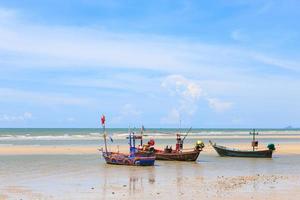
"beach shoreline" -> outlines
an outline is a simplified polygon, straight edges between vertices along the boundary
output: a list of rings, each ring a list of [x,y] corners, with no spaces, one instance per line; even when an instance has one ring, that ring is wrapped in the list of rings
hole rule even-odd
[[[300,185],[299,167],[300,155],[283,155],[270,159],[223,158],[214,153],[213,155],[202,152],[197,162],[181,162],[157,161],[154,167],[145,167],[107,165],[101,155],[91,154],[38,154],[16,155],[0,155],[2,162],[0,190],[0,199],[6,200],[13,199],[45,199],[49,200],[84,199],[158,199],[199,199],[236,199],[265,199],[269,200],[290,199],[299,199],[300,193],[298,189]],[[285,166],[288,161],[289,165]]]
[[[68,145],[63,143],[58,145],[49,144],[37,145],[4,144],[0,145],[0,157],[1,161],[0,170],[0,200],[21,199],[44,199],[48,200],[85,199],[157,199],[196,199],[200,198],[216,200],[221,199],[229,200],[234,199],[244,199],[248,200],[257,199],[277,200],[282,199],[299,199],[300,195],[298,189],[300,185],[300,140],[290,140],[286,141],[278,139],[275,144],[276,150],[271,158],[242,158],[220,157],[208,142],[208,140],[204,140],[206,146],[200,154],[196,162],[184,162],[156,161],[155,166],[150,167],[118,166],[106,164],[99,149],[104,148],[103,144],[99,145],[81,143]],[[251,140],[221,140],[219,136],[218,139],[212,141],[224,146],[246,150],[251,150]],[[129,152],[128,145],[125,140],[118,139],[108,145],[109,151]],[[175,147],[175,139],[158,139],[155,148],[162,149],[167,145]],[[183,148],[193,148],[198,138],[187,138]],[[268,142],[259,142],[260,149],[266,148]]]
[[[95,146],[89,145],[85,146],[79,145],[56,145],[58,146],[52,145],[43,146],[35,145],[5,145],[0,147],[0,155],[31,155],[48,154],[52,155],[63,154],[77,155],[88,154],[100,154],[100,150],[104,146]],[[276,149],[274,153],[276,155],[300,155],[300,144],[296,142],[294,143],[285,143],[275,144]],[[128,153],[128,145],[124,144],[119,145],[109,145],[108,149],[115,152],[118,151],[124,153]],[[251,150],[250,144],[244,143],[237,144],[228,144],[228,147],[233,148],[244,150]],[[207,154],[212,154],[216,152],[214,150],[208,142],[200,155],[204,153]],[[171,144],[161,144],[154,146],[159,149],[164,149],[165,146]],[[187,144],[183,147],[190,149],[195,146],[192,144]],[[267,146],[261,144],[259,149],[267,149],[263,146]]]

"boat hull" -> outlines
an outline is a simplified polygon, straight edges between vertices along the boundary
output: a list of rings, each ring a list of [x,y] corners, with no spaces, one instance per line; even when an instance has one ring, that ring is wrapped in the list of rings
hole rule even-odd
[[[155,156],[130,156],[125,154],[117,153],[107,153],[109,154],[103,153],[103,156],[107,164],[119,165],[144,166],[153,166],[155,162]]]
[[[156,160],[176,161],[196,161],[200,153],[200,151],[181,152],[175,152],[167,153],[162,151],[160,152],[155,152]]]
[[[244,157],[261,158],[272,158],[272,156],[273,150],[269,150],[251,151],[246,151],[236,150],[228,149],[224,147],[216,145],[213,145],[213,147],[220,156],[225,157],[223,156],[236,157]]]

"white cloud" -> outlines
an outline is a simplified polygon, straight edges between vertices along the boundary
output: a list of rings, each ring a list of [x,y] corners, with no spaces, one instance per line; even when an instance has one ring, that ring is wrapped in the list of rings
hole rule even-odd
[[[210,98],[206,99],[208,100],[210,108],[212,108],[214,111],[219,112],[223,112],[231,108],[232,107],[232,103],[230,102],[228,102],[222,101],[216,98]]]
[[[136,107],[131,104],[127,103],[129,104],[126,104],[121,108],[120,113],[122,116],[139,116],[141,114],[141,110],[140,112]]]
[[[108,77],[102,77],[98,78],[92,77],[82,77],[66,78],[51,80],[53,82],[58,83],[63,85],[80,87],[99,88],[101,89],[106,88],[114,90],[122,90],[131,91],[142,94],[145,96],[152,96],[155,91],[152,89],[160,86],[160,81],[161,81],[160,77],[148,77],[147,74],[136,74],[133,72],[121,73],[113,73]]]
[[[179,123],[179,122],[181,118],[180,119],[180,114],[178,110],[174,108],[168,113],[168,115],[166,116],[161,118],[161,123],[172,124]]]
[[[65,120],[69,122],[74,122],[76,119],[73,117],[69,117]]]
[[[132,122],[130,123],[134,122],[132,120],[139,118],[142,113],[141,111],[137,109],[134,105],[127,103],[121,107],[119,112],[118,115],[113,117],[112,120],[113,123],[118,123],[124,120],[127,122],[128,120]]]
[[[185,99],[196,100],[202,95],[202,89],[193,81],[188,79],[181,75],[169,75],[162,81],[161,86],[166,89],[173,95],[178,95]]]
[[[210,108],[219,113],[229,110],[232,106],[232,102],[226,102],[216,98],[212,98],[206,93],[203,90],[200,86],[197,81],[189,79],[181,75],[169,75],[162,81],[161,86],[169,92],[169,93],[177,103],[177,107],[173,107],[167,115],[166,117],[162,117],[161,120],[162,123],[178,123],[183,114],[185,117],[189,117],[193,116],[196,111],[198,107],[197,105],[200,98],[208,101]]]
[[[32,118],[32,114],[29,112],[25,112],[23,115],[25,119],[27,119]]]
[[[264,4],[261,4],[261,8],[260,6],[257,10],[257,14],[264,14],[270,11],[273,12],[271,8],[273,7],[274,1],[270,1],[270,0],[268,1],[264,1]]]
[[[10,88],[0,88],[0,102],[7,101],[11,102],[15,101],[19,101],[32,103],[46,105],[80,105],[82,106],[87,105],[91,105],[95,103],[95,100],[89,98],[81,97],[74,97],[67,94],[53,93],[45,93],[28,91],[12,89]]]
[[[16,19],[17,17],[17,11],[13,9],[4,8],[0,7],[0,23],[8,23]]]
[[[225,45],[210,45],[200,41],[191,41],[175,37],[141,34],[134,34],[110,32],[97,27],[55,26],[44,26],[18,21],[17,12],[13,10],[0,9],[0,15],[6,18],[7,23],[3,24],[0,23],[0,63],[4,66],[16,67],[20,68],[25,67],[45,68],[78,67],[91,68],[112,67],[136,69],[148,69],[161,71],[171,73],[178,73],[188,75],[194,75],[195,73],[210,74],[229,75],[233,77],[237,73],[241,73],[233,69],[252,68],[251,62],[258,62],[265,64],[265,60],[276,60],[276,63],[272,62],[267,63],[287,69],[300,71],[299,65],[300,61],[295,58],[291,58],[294,67],[288,67],[276,64],[288,62],[259,52],[255,52],[257,56],[253,56],[253,51],[235,46]],[[240,30],[235,30],[232,36],[240,39]],[[7,54],[11,55],[15,59],[8,59]],[[260,57],[264,57],[263,61]],[[10,18],[17,18],[13,20]]]
[[[300,62],[291,60],[286,60],[282,59],[274,58],[259,54],[255,53],[252,54],[253,58],[254,58],[262,63],[270,66],[274,66],[279,68],[286,69],[294,71],[300,71]]]
[[[169,47],[164,44],[164,41],[157,40],[151,41],[145,41],[144,38],[138,35],[121,35],[87,27],[82,28],[78,27],[58,27],[24,26],[20,25],[19,27],[1,27],[0,36],[1,41],[0,46],[0,50],[7,52],[19,57],[19,59],[13,60],[2,60],[1,63],[21,67],[27,66],[34,67],[50,67],[54,68],[59,67],[79,67],[86,66],[96,68],[100,66],[117,67],[154,69],[169,68],[177,68],[185,64],[184,60],[177,56],[178,53],[174,51],[169,51]]]
[[[192,116],[197,109],[197,102],[199,98],[203,95],[204,95],[202,90],[198,84],[194,81],[188,79],[181,75],[169,75],[162,81],[161,86],[168,91],[171,96],[177,101],[178,105],[178,107],[174,108],[172,108],[169,114],[165,117],[161,118],[161,122],[164,123],[178,123],[181,116],[184,115]]]
[[[5,22],[0,24],[0,73],[6,69],[14,71],[24,68],[31,68],[40,70],[54,68],[60,77],[60,85],[67,84],[73,86],[102,87],[121,89],[127,89],[148,95],[155,93],[161,80],[157,77],[167,74],[182,74],[180,75],[171,75],[164,79],[162,85],[173,96],[172,101],[177,101],[177,105],[170,108],[170,112],[161,121],[173,121],[178,124],[178,118],[182,112],[189,116],[194,114],[201,99],[206,100],[211,108],[218,112],[224,112],[232,107],[233,103],[229,102],[223,102],[219,97],[225,94],[229,96],[228,99],[241,98],[241,94],[252,95],[258,92],[265,96],[265,90],[272,91],[272,96],[268,94],[270,98],[288,90],[287,95],[296,97],[299,83],[288,77],[286,81],[282,81],[278,77],[268,78],[273,75],[269,73],[262,74],[259,68],[267,66],[296,71],[300,70],[299,58],[291,54],[283,60],[270,52],[261,52],[221,43],[213,44],[208,44],[200,40],[191,39],[169,36],[162,36],[146,34],[119,33],[108,31],[98,27],[57,26],[53,25],[44,26],[23,21],[18,21],[18,12],[12,10],[0,9],[0,21]],[[90,105],[96,101],[88,97],[80,97],[65,93],[54,93],[27,91],[4,88],[0,89],[0,101],[28,101],[39,104],[66,105]],[[72,69],[78,67],[87,71],[91,70],[99,74],[103,72],[103,68],[114,68],[137,69],[144,73],[139,80],[139,76],[131,77],[127,76],[128,80],[124,80],[124,73],[119,77],[113,75],[125,70],[112,70],[107,77],[101,75],[104,79],[98,80],[96,76],[92,78],[80,75],[72,80],[67,80],[64,73],[60,74],[59,68],[68,68]],[[143,69],[155,71],[156,80],[146,79]],[[240,29],[231,35],[237,39],[243,39],[246,35]],[[2,75],[2,79],[14,79],[15,77],[6,77]],[[133,115],[142,112],[135,108],[137,112],[133,111]],[[276,91],[276,86],[281,87],[280,92]],[[156,101],[162,100],[158,93]],[[133,70],[127,70],[129,75]],[[284,76],[283,72],[277,76]],[[253,90],[248,92],[249,87]],[[203,92],[208,92],[209,96]],[[115,91],[113,95],[118,95]]]
[[[234,29],[231,33],[231,37],[232,39],[237,41],[239,42],[243,42],[248,41],[248,37],[245,32],[244,34],[242,31],[243,30],[237,29],[235,31]]]
[[[0,115],[0,121],[6,122],[10,122],[23,121],[30,120],[32,117],[32,113],[28,112],[26,112],[20,115],[14,115],[4,114]]]

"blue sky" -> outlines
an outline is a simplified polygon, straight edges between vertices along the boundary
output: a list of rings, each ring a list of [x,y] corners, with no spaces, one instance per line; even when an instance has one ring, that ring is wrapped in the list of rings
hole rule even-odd
[[[274,0],[249,0],[189,1],[163,0],[159,1],[123,0],[100,1],[92,0],[72,0],[67,1],[49,0],[40,1],[28,0],[20,1],[14,0],[0,1],[0,127],[98,127],[101,113],[107,114],[107,127],[118,127],[139,126],[143,124],[147,127],[177,127],[181,118],[182,125],[203,128],[240,128],[265,127],[280,128],[290,125],[300,128],[300,11],[300,2],[295,0],[278,1]]]

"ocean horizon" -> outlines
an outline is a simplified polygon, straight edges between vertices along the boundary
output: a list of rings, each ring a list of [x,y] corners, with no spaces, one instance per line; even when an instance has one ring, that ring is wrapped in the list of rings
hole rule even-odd
[[[0,138],[12,136],[49,136],[72,135],[85,135],[96,136],[103,133],[103,128],[0,128]],[[189,132],[189,134],[209,135],[213,135],[215,134],[220,135],[224,134],[235,135],[243,134],[249,132],[253,130],[252,128],[192,128]],[[300,128],[256,128],[254,129],[262,134],[296,134],[300,132]],[[190,128],[146,128],[144,131],[145,133],[157,135],[162,134],[182,133],[186,133]],[[105,131],[109,134],[117,135],[129,133],[129,131],[140,132],[141,128],[106,128]]]
[[[103,129],[97,128],[0,128],[0,145],[83,145],[94,146],[103,144]],[[219,142],[232,143],[248,142],[252,139],[249,133],[253,129],[192,129],[188,134],[186,143],[193,143],[197,140],[204,140],[207,144],[210,139],[212,139]],[[292,142],[300,138],[300,129],[256,129],[260,134],[256,137],[263,142],[274,141],[281,142]],[[144,132],[144,139],[154,138],[159,143],[164,143],[167,139],[169,143],[174,143],[176,134],[179,133],[184,134],[188,131],[187,127],[180,130],[175,128],[147,128]],[[127,144],[126,138],[129,132],[128,128],[107,128],[106,132],[113,142],[112,145],[121,144]],[[140,133],[140,129],[129,129],[139,135]]]

